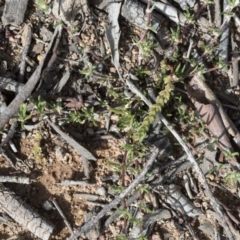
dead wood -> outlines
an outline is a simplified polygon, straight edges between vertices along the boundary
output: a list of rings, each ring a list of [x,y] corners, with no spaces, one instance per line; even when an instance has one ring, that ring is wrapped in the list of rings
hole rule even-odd
[[[55,43],[59,43],[58,38],[62,37],[61,36],[62,30],[62,26],[59,26],[55,31],[54,35],[50,44],[47,52],[44,58],[44,59],[36,69],[22,90],[18,93],[14,99],[5,110],[4,112],[5,113],[0,115],[0,129],[3,129],[4,125],[18,112],[20,106],[31,94],[33,90],[37,84],[41,76],[41,74],[46,63],[46,62],[53,53],[56,48]],[[50,60],[51,62],[47,64],[52,64],[52,58],[52,56]]]
[[[36,236],[43,240],[48,240],[53,232],[54,226],[41,217],[41,216],[25,203],[11,191],[5,187],[1,184],[0,185],[0,208],[5,212],[19,224],[32,233]]]
[[[225,127],[229,134],[234,137],[234,140],[239,147],[240,145],[240,134],[239,132],[226,113],[223,108],[221,103],[217,98],[213,92],[209,87],[204,80],[204,77],[199,75],[195,75],[189,83],[189,86],[200,94],[201,94],[203,100],[203,96],[205,99],[205,104],[212,104],[216,106],[218,110]],[[190,93],[192,97],[194,97],[193,94]]]
[[[122,193],[115,198],[112,202],[107,205],[99,212],[95,218],[90,221],[89,221],[76,231],[74,235],[69,238],[69,240],[73,240],[78,238],[80,235],[84,233],[90,229],[110,210],[122,201],[122,199],[126,197],[142,180],[146,174],[148,172],[154,161],[160,152],[160,155],[164,153],[165,151],[164,147],[163,150],[159,151],[159,149],[155,148],[152,152],[151,156],[144,167],[142,171],[135,179],[126,189],[122,191]]]
[[[23,21],[24,17],[28,2],[28,0],[6,0],[5,3],[2,19],[4,26],[11,24],[14,25],[20,25]]]

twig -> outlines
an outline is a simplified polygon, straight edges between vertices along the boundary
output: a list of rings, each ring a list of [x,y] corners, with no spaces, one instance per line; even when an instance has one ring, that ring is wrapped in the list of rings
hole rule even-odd
[[[220,37],[219,48],[219,55],[224,63],[227,63],[228,57],[229,38],[230,30],[230,17],[225,15],[224,14],[223,21],[222,27],[223,25],[222,32]],[[227,0],[223,0],[224,10],[226,9],[228,5]]]
[[[70,224],[67,219],[60,207],[56,201],[56,199],[53,199],[52,201],[55,207],[59,213],[61,217],[62,217],[64,222],[71,233],[72,234],[73,234],[73,230],[71,226],[70,225]]]
[[[4,129],[3,128],[8,121],[18,112],[20,106],[31,94],[31,93],[40,79],[44,64],[44,59],[36,69],[24,87],[16,96],[13,100],[5,110],[3,115],[2,113],[0,116],[0,129]],[[60,26],[56,28],[54,36],[51,41],[50,46],[55,42],[55,37],[57,36],[61,36],[62,28],[61,26]],[[46,55],[45,54],[45,59],[51,54],[51,47],[49,47],[49,49]]]
[[[25,184],[30,184],[30,179],[28,177],[16,176],[0,176],[0,181],[1,183],[8,182],[16,183]]]
[[[88,179],[90,178],[90,176],[89,161],[83,156],[81,156],[81,159],[83,164],[83,168],[84,174],[87,180]]]
[[[114,213],[105,221],[102,231],[103,233],[113,221],[121,215],[117,209],[115,212],[116,213]],[[128,207],[136,200],[140,197],[140,192],[135,192],[137,193],[133,193],[135,194],[133,195],[126,200],[126,207]],[[120,210],[124,208],[122,207],[124,206],[120,207]]]
[[[154,148],[150,157],[143,169],[142,171],[135,179],[126,189],[122,191],[122,193],[115,198],[112,202],[107,205],[97,214],[95,218],[90,221],[89,221],[82,226],[82,227],[78,229],[74,235],[69,238],[69,240],[74,240],[78,238],[81,234],[87,231],[94,225],[111,209],[121,202],[123,198],[124,198],[139,184],[146,174],[155,160],[159,153],[159,149],[155,148]],[[160,155],[164,153],[165,149],[161,150]]]
[[[234,238],[230,229],[227,223],[221,208],[220,206],[215,199],[212,193],[204,175],[202,171],[194,157],[192,153],[188,147],[177,132],[175,130],[173,127],[161,113],[157,113],[160,119],[180,144],[188,156],[188,160],[192,163],[195,168],[195,169],[201,180],[206,191],[206,193],[211,202],[213,208],[216,212],[221,220],[221,222],[223,226],[224,227],[229,239],[234,240]],[[151,102],[146,99],[145,97],[135,86],[129,79],[127,79],[127,83],[130,89],[138,95],[141,99],[145,99],[148,101],[144,102],[150,107],[152,106]]]
[[[21,62],[20,66],[20,70],[18,78],[18,80],[21,84],[22,83],[24,82],[24,78],[26,62],[26,57],[28,53],[31,42],[32,33],[32,29],[28,24],[27,35],[27,36],[25,44],[22,51]]]
[[[99,199],[99,195],[91,194],[77,193],[73,194],[73,197],[80,198],[90,201],[95,201]]]
[[[143,33],[142,34],[142,35],[140,39],[140,41],[142,41],[146,38],[148,31],[148,27],[150,26],[151,22],[151,13],[153,9],[151,9],[151,6],[152,0],[148,0],[146,11],[146,15],[147,21],[146,25],[147,25]]]
[[[214,0],[214,14],[215,12],[214,17],[214,22],[216,26],[216,27],[220,28],[221,24],[221,11],[220,4],[220,0]]]
[[[12,138],[16,130],[16,128],[18,124],[17,125],[17,121],[18,120],[14,119],[12,124],[5,138],[2,142],[0,146],[1,147],[2,147],[8,143],[11,138]]]
[[[239,69],[238,62],[235,61],[233,62],[232,63],[233,78],[232,81],[230,79],[230,86],[233,87],[237,87],[239,82]],[[234,32],[232,28],[231,34],[231,38],[232,54],[232,60],[237,58],[239,56],[238,52],[238,48],[236,43],[234,39]]]
[[[90,186],[95,185],[90,183],[89,183],[85,181],[78,181],[68,180],[64,180],[59,183],[55,183],[58,185],[65,186],[73,186],[77,185],[84,186]]]
[[[46,119],[46,120],[51,127],[71,146],[81,155],[87,159],[90,160],[95,160],[96,162],[96,159],[87,149],[82,146],[77,142],[66,134],[57,126],[48,119]]]
[[[189,180],[187,175],[185,175],[183,176],[184,184],[185,188],[189,198],[192,199],[193,199],[193,197],[190,187]]]

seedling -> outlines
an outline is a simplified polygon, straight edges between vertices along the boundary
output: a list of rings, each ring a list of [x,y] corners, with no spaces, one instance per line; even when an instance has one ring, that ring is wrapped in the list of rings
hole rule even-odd
[[[51,11],[51,9],[49,5],[47,5],[45,0],[35,0],[35,7],[40,10],[44,12],[45,14],[49,14]]]
[[[94,108],[89,108],[91,109],[86,108],[82,108],[81,111],[71,111],[69,114],[67,121],[67,123],[76,123],[83,124],[87,121],[92,123],[95,126],[97,126],[97,123],[94,117]]]
[[[42,100],[40,96],[38,96],[37,100],[35,102],[37,112],[40,116],[40,119],[42,119],[45,114],[47,102],[43,100]]]
[[[25,122],[31,118],[31,113],[29,116],[27,113],[27,104],[25,103],[23,104],[21,104],[20,107],[18,115],[18,122],[19,120],[21,124],[21,128],[24,129],[24,126]]]
[[[176,30],[175,30],[171,28],[170,27],[171,34],[171,38],[172,42],[177,43],[179,43],[181,38],[180,37],[180,31],[181,29],[179,25],[178,26]]]
[[[59,114],[61,115],[62,113],[63,108],[61,102],[62,101],[57,101],[56,103],[50,104],[50,107],[54,110]]]
[[[237,187],[237,184],[240,180],[240,173],[236,171],[233,171],[233,172],[226,175],[225,179],[226,183],[230,183],[232,185],[230,186]]]
[[[133,41],[135,45],[139,48],[141,52],[144,57],[150,56],[152,50],[157,46],[150,37],[150,36],[149,32],[144,40],[138,40],[137,38],[133,38]]]
[[[67,123],[76,123],[83,124],[84,122],[81,117],[81,116],[80,112],[76,111],[73,111],[69,112],[69,117],[68,115]]]
[[[82,70],[79,70],[80,73],[85,76],[86,79],[90,79],[89,78],[93,73],[96,68],[96,66],[93,66],[92,64],[92,66]]]
[[[191,24],[194,22],[194,14],[191,14],[190,12],[188,8],[184,14],[185,17],[188,23]]]

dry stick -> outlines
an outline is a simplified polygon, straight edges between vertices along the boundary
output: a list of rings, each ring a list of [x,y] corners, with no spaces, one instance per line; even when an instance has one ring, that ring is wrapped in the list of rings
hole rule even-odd
[[[57,126],[48,119],[46,119],[46,120],[51,127],[71,146],[81,155],[84,157],[83,160],[86,159],[91,160],[95,160],[96,162],[96,159],[87,149],[82,146],[72,138],[65,133]]]
[[[30,184],[30,180],[29,177],[17,176],[0,176],[0,181],[1,183],[8,182],[16,183],[25,184]]]
[[[232,65],[233,77],[232,82],[230,79],[230,86],[233,87],[237,87],[239,82],[239,69],[238,62],[233,62]],[[232,28],[231,30],[231,38],[232,54],[232,59],[234,59],[238,57],[239,56],[238,52],[237,45],[234,39],[234,33]]]
[[[224,228],[228,237],[230,240],[234,240],[234,238],[225,218],[221,207],[217,202],[212,193],[204,175],[202,171],[194,157],[192,153],[186,144],[165,117],[160,113],[158,113],[158,115],[160,119],[177,140],[180,144],[188,156],[189,161],[192,163],[201,180],[203,185],[210,200],[213,208],[216,212],[221,220],[222,225]],[[152,104],[136,87],[128,78],[126,82],[132,92],[133,92],[137,95],[151,108]]]
[[[29,26],[28,26],[26,42],[22,51],[22,55],[21,59],[20,70],[18,78],[18,81],[21,83],[25,82],[24,81],[24,76],[26,64],[26,57],[28,53],[31,42],[32,32],[32,28]]]
[[[31,95],[31,93],[40,79],[43,68],[44,63],[44,59],[36,69],[24,87],[16,96],[13,100],[5,110],[4,113],[0,114],[0,130],[4,128],[5,125],[19,110],[20,105]],[[60,25],[55,31],[54,35],[50,44],[50,46],[54,43],[55,37],[57,35],[61,36],[62,28]],[[51,51],[50,47],[47,53],[45,56],[45,60],[47,58]]]
[[[101,232],[103,233],[111,223],[121,215],[121,214],[117,209],[105,222],[103,228]],[[139,193],[141,192],[137,192],[132,195],[132,196],[127,199],[126,203],[126,207],[129,207],[133,202],[139,198],[141,194]],[[124,209],[122,205],[119,209]]]
[[[220,28],[221,24],[221,11],[220,4],[220,0],[214,0],[214,22],[216,26],[216,27]]]
[[[14,119],[12,124],[7,134],[7,135],[0,145],[0,147],[4,147],[4,145],[6,145],[11,139],[15,133],[17,125],[17,121],[18,120]]]
[[[155,148],[154,148],[150,157],[143,169],[142,171],[129,186],[110,203],[103,208],[91,221],[89,221],[82,226],[82,227],[78,229],[74,235],[69,238],[69,240],[73,240],[77,239],[80,235],[89,230],[109,211],[118,204],[122,201],[122,199],[126,197],[141,181],[149,170],[154,161],[158,155],[159,153],[159,149]],[[162,155],[163,154],[165,150],[164,149],[160,151],[160,155]]]
[[[52,201],[55,207],[59,213],[61,217],[62,217],[64,222],[71,233],[72,234],[73,234],[73,230],[71,226],[63,212],[57,202],[56,199],[53,199]]]
[[[148,0],[146,12],[147,24],[147,25],[140,39],[140,41],[142,41],[146,38],[148,31],[148,27],[150,26],[151,22],[151,13],[153,9],[150,9],[152,1],[153,0]]]

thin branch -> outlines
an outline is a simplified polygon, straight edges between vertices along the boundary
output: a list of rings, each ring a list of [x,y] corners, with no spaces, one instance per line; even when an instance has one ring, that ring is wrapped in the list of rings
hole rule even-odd
[[[28,30],[27,28],[27,36],[26,41],[23,48],[22,53],[21,59],[20,70],[18,78],[18,80],[21,84],[22,83],[24,82],[24,78],[26,63],[26,57],[28,53],[31,42],[32,36],[32,28],[29,26],[27,26]]]
[[[80,228],[78,229],[74,235],[69,238],[69,240],[76,240],[80,235],[89,230],[93,226],[109,211],[121,202],[123,198],[124,198],[139,184],[146,174],[155,160],[159,153],[159,149],[155,148],[152,152],[152,153],[149,159],[144,167],[142,171],[134,181],[119,195],[110,203],[103,208],[96,216],[96,217],[89,221]],[[164,149],[160,151],[160,155],[162,155],[163,154],[165,150]]]
[[[57,202],[55,198],[52,200],[52,201],[55,207],[59,213],[61,217],[62,217],[65,224],[69,230],[71,234],[73,234],[73,230],[70,224],[62,210]]]
[[[72,138],[65,133],[57,126],[48,119],[46,119],[46,120],[51,127],[71,146],[81,155],[85,158],[89,160],[95,160],[96,162],[96,159],[87,149],[82,146]]]
[[[13,100],[5,110],[4,113],[0,114],[0,129],[3,129],[5,125],[19,110],[20,105],[30,96],[33,90],[37,84],[41,76],[42,71],[45,63],[44,59],[36,69],[24,87],[16,96]],[[50,46],[48,51],[46,55],[45,54],[45,59],[47,58],[50,53],[51,55],[51,46],[54,45],[56,36],[61,36],[62,31],[62,27],[60,25],[57,29],[56,27],[55,33],[49,46]]]

